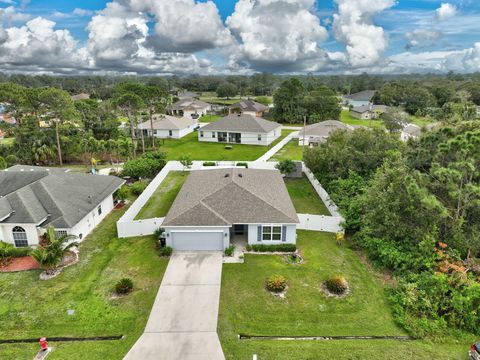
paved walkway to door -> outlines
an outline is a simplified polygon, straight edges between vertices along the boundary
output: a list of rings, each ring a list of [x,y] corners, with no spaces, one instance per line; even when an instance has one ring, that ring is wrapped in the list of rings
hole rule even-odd
[[[217,334],[217,324],[221,282],[222,252],[175,252],[169,262],[144,332],[123,360],[225,360],[224,355]]]

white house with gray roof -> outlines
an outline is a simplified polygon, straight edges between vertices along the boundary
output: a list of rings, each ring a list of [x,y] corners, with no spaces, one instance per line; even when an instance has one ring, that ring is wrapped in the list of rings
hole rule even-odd
[[[196,99],[190,98],[185,98],[180,100],[173,104],[166,107],[166,112],[168,115],[184,117],[197,119],[203,115],[206,115],[209,110],[211,110],[211,105],[205,102]]]
[[[199,141],[217,142],[238,144],[261,145],[267,146],[281,136],[281,126],[280,124],[247,114],[231,114],[207,125],[201,128],[198,135]]]
[[[13,244],[17,247],[34,246],[39,244],[39,236],[45,234],[47,226],[53,226],[59,234],[69,234],[77,236],[79,241],[85,238],[105,217],[114,207],[113,193],[123,185],[123,180],[117,177],[65,172],[65,170],[23,166],[15,166],[0,172],[0,240]]]
[[[162,226],[165,230],[167,245],[177,250],[191,251],[196,250],[223,250],[228,247],[235,236],[246,238],[249,244],[273,244],[296,243],[296,227],[299,222],[296,212],[279,170],[270,170],[229,168],[191,171],[164,220]]]
[[[242,100],[238,102],[231,105],[230,108],[230,112],[234,112],[239,109],[241,113],[258,117],[262,117],[269,109],[269,107],[262,104],[249,99],[245,100]]]
[[[179,139],[192,132],[198,127],[198,122],[196,119],[185,117],[180,118],[168,115],[160,114],[153,115],[153,120],[152,124],[149,119],[139,125],[140,131],[144,131],[144,135],[151,136],[152,132],[156,138],[168,138]],[[153,130],[151,129],[153,124]]]
[[[304,140],[306,146],[317,145],[322,142],[326,141],[332,132],[339,130],[349,131],[353,131],[356,127],[349,125],[337,120],[327,120],[320,122],[316,123],[305,126],[305,128],[300,131],[299,136],[299,145],[302,146],[304,145]]]

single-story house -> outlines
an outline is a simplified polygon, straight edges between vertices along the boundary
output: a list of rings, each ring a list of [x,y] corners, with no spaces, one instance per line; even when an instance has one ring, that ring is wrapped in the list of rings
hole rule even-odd
[[[322,142],[326,141],[332,132],[338,130],[353,131],[356,127],[349,125],[337,120],[327,120],[321,122],[315,123],[307,126],[299,132],[299,145],[302,146],[304,145],[304,138],[305,140],[305,145],[309,146],[313,146],[317,145]]]
[[[39,237],[45,233],[48,226],[53,226],[59,235],[69,234],[77,236],[79,242],[85,238],[105,217],[114,207],[113,193],[122,186],[125,180],[112,176],[93,175],[67,172],[63,169],[51,169],[40,167],[14,166],[0,172],[0,240],[13,244],[17,247],[36,246],[39,242]]]
[[[344,105],[356,107],[359,106],[365,106],[370,104],[375,94],[375,90],[367,90],[359,92],[352,94],[343,96],[343,101]]]
[[[180,118],[168,115],[156,114],[153,118],[153,135],[158,138],[170,138],[179,139],[192,132],[198,127],[198,122],[196,119],[185,117]],[[139,124],[139,129],[143,130],[145,135],[150,136],[152,135],[152,125],[149,120]]]
[[[278,170],[268,170],[229,168],[191,171],[165,218],[162,226],[165,230],[166,244],[176,250],[203,250],[208,251],[217,250],[221,251],[228,247],[235,238],[248,241],[249,244],[271,244],[296,243],[296,227],[299,222],[296,212],[282,177]]]
[[[435,122],[428,124],[423,127],[423,128],[415,124],[410,123],[406,125],[403,129],[400,134],[400,139],[403,141],[407,141],[410,139],[415,139],[421,136],[421,134],[425,131],[432,131],[440,127],[441,126],[441,122]]]
[[[90,99],[90,94],[86,93],[81,93],[71,96],[71,97],[73,101],[86,100]]]
[[[269,107],[262,104],[249,99],[247,100],[242,100],[230,106],[230,113],[234,112],[238,109],[239,109],[241,113],[258,117],[263,117],[265,113],[269,110]]]
[[[281,136],[281,130],[282,126],[280,124],[250,115],[242,114],[231,114],[207,125],[201,128],[198,135],[200,141],[232,143],[255,145],[262,145],[267,146]]]
[[[368,105],[353,107],[350,111],[351,116],[360,119],[364,120],[377,119],[381,116],[380,115],[387,111],[387,106],[383,105],[375,105],[369,104],[371,105]]]
[[[211,109],[211,105],[205,102],[196,99],[188,98],[184,98],[173,104],[166,107],[166,112],[168,115],[185,117],[197,119],[203,115],[206,115],[209,110]]]

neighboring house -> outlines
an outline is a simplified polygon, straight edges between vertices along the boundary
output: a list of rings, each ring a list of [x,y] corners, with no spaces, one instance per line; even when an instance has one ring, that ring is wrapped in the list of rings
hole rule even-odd
[[[343,96],[343,103],[348,106],[353,106],[353,107],[369,105],[371,102],[375,94],[375,90],[367,90],[349,95],[347,95]]]
[[[203,250],[208,251],[225,249],[236,239],[247,240],[249,244],[271,244],[296,243],[296,226],[299,222],[295,209],[289,195],[282,176],[278,170],[269,170],[229,168],[225,169],[199,170],[191,171],[163,222],[162,226],[165,230],[167,245],[176,250]]]
[[[277,139],[281,134],[281,125],[275,122],[270,121],[250,115],[240,114],[233,114],[222,118],[203,127],[199,131],[199,141],[231,143],[258,145],[262,145],[267,146]]]
[[[17,124],[16,119],[8,114],[2,113],[4,114],[0,114],[0,122],[5,122],[7,124],[12,125],[12,126]]]
[[[166,107],[166,112],[168,115],[184,117],[192,118],[197,119],[203,115],[206,115],[209,110],[211,109],[211,105],[205,102],[195,99],[190,98],[182,99],[175,103]]]
[[[252,100],[242,100],[230,106],[230,113],[235,112],[235,110],[239,109],[242,114],[250,115],[258,117],[263,117],[265,113],[269,110],[269,107],[262,104],[254,101]]]
[[[44,234],[48,226],[53,226],[59,234],[69,234],[77,236],[79,242],[86,237],[104,218],[114,207],[113,193],[122,186],[125,180],[115,177],[66,172],[64,169],[52,169],[28,166],[14,166],[6,170],[0,172],[0,240],[13,244],[17,247],[33,246],[38,245],[40,236]]]
[[[403,129],[400,134],[400,139],[403,141],[407,141],[410,139],[415,139],[421,136],[424,131],[431,131],[436,129],[440,127],[442,123],[438,122],[435,122],[428,124],[422,128],[420,126],[411,123],[406,125]]]
[[[350,111],[350,115],[355,118],[364,120],[377,119],[381,116],[380,115],[387,111],[387,106],[383,105],[370,105],[372,104],[368,105],[353,107]]]
[[[71,96],[72,100],[74,101],[85,100],[90,99],[90,94],[85,93],[81,93],[76,95]]]
[[[153,119],[153,135],[158,138],[173,138],[177,139],[181,138],[190,133],[194,131],[198,125],[198,123],[196,119],[189,118],[185,117],[180,118],[168,115],[156,114]],[[143,129],[145,135],[151,136],[152,130],[150,119],[138,125],[139,129]]]
[[[309,146],[313,146],[317,145],[322,142],[326,141],[330,135],[333,131],[340,130],[353,131],[355,127],[341,122],[337,120],[328,120],[306,126],[304,130],[302,129],[299,134],[299,145],[302,146],[304,145],[304,137],[305,139],[305,145]]]

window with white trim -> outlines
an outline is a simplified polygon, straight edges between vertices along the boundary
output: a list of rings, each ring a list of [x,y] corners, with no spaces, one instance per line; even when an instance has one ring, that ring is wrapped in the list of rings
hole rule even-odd
[[[102,213],[102,209],[100,204],[97,208],[98,215],[100,216]]]
[[[212,138],[215,138],[216,137],[216,133],[214,132],[212,132]]]
[[[200,137],[204,138],[202,137],[204,137],[203,131],[200,131]]]
[[[169,136],[172,136],[173,135],[173,131],[171,130],[169,130]]]
[[[257,138],[258,136],[258,141],[261,141],[262,140],[262,136],[263,135],[259,134],[258,134]]]
[[[14,241],[15,246],[18,247],[28,247],[28,242],[27,235],[25,229],[19,226],[17,226],[12,229],[12,233]]]
[[[265,241],[281,241],[282,237],[282,226],[263,226],[262,229],[262,240]]]

